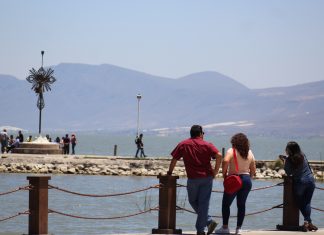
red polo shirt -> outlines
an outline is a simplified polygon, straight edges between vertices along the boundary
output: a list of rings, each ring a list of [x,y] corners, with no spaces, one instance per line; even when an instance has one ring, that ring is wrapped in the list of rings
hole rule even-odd
[[[215,158],[215,155],[219,152],[217,148],[211,143],[205,141],[199,137],[194,138],[190,138],[183,141],[178,144],[176,148],[172,151],[171,155],[178,160],[183,158],[184,163],[186,171],[188,178],[202,178],[212,176],[212,167],[210,162],[212,158]]]

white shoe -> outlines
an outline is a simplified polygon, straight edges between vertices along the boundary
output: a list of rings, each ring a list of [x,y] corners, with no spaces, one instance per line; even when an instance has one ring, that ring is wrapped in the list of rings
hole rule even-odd
[[[240,235],[242,234],[242,229],[240,228],[236,228],[236,230],[235,234]]]
[[[229,228],[224,228],[222,227],[218,229],[214,232],[217,234],[230,234],[230,232]]]

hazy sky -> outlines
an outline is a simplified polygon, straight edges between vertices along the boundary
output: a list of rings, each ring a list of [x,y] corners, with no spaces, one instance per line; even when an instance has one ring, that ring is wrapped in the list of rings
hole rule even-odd
[[[28,74],[28,70],[33,67],[38,68],[41,64],[41,50],[45,50],[44,66],[55,65],[64,62],[96,64],[112,64],[156,75],[175,78],[202,71],[216,71],[229,76],[251,88],[258,88],[299,84],[324,79],[324,1],[320,0],[222,0],[198,0],[194,1],[190,0],[114,0],[57,0],[53,1],[45,0],[0,0],[0,74],[11,74],[23,80]]]

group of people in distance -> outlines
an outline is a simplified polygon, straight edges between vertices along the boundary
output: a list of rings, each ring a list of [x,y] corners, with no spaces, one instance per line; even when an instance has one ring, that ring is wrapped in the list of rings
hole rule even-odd
[[[213,233],[216,228],[217,224],[208,213],[213,183],[213,179],[218,173],[219,169],[222,164],[222,172],[224,179],[230,175],[237,174],[241,178],[242,186],[238,191],[232,194],[224,192],[222,202],[222,227],[216,230],[216,234],[230,234],[229,226],[230,208],[233,201],[236,197],[237,203],[237,221],[235,234],[241,234],[246,208],[246,201],[252,186],[252,180],[256,172],[255,158],[250,148],[250,144],[246,135],[242,133],[235,134],[231,139],[231,147],[227,151],[222,161],[222,155],[214,145],[204,140],[204,132],[202,126],[198,125],[192,125],[190,132],[191,138],[186,139],[178,144],[171,154],[172,158],[167,174],[171,176],[178,160],[183,159],[184,164],[188,179],[187,182],[187,190],[189,203],[197,214],[196,224],[195,224],[197,235],[205,235],[207,230],[207,234]],[[293,184],[294,194],[299,208],[304,218],[304,223],[302,227],[304,231],[316,231],[317,227],[312,224],[311,216],[311,201],[315,186],[314,178],[305,155],[301,150],[298,144],[292,141],[287,144],[286,149],[287,156],[281,158],[284,162],[284,168],[287,175],[291,175],[294,179]],[[211,159],[216,159],[215,167],[211,167]],[[234,162],[234,154],[237,159],[237,163]],[[239,165],[237,173],[235,164]]]
[[[19,147],[20,143],[24,142],[24,136],[22,133],[22,131],[18,131],[18,134],[15,139],[13,135],[9,136],[7,130],[3,129],[0,133],[1,153],[8,153],[12,151],[12,149]],[[72,134],[70,138],[68,134],[66,134],[65,137],[60,138],[56,136],[55,142],[59,144],[62,149],[64,154],[69,154],[70,152],[70,146],[71,144],[72,154],[73,156],[75,153],[75,149],[77,142],[76,135]],[[32,142],[32,137],[30,134],[29,136],[26,140],[26,142]],[[47,135],[46,134],[47,141],[52,142],[51,136]]]
[[[76,136],[75,134],[71,134],[71,139],[67,133],[66,135],[61,138],[61,139],[58,137],[56,137],[55,142],[59,143],[61,147],[63,150],[63,154],[67,155],[70,154],[70,144],[71,144],[72,153],[71,154],[74,155],[75,153],[75,149],[77,142]]]
[[[6,153],[11,152],[13,148],[19,147],[19,144],[23,142],[24,142],[24,137],[21,131],[18,131],[18,135],[14,138],[13,134],[9,136],[6,129],[3,129],[0,133],[1,152],[2,153]]]

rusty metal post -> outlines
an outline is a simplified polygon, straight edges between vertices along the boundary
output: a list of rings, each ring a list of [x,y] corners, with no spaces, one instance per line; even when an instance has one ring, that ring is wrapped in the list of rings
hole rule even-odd
[[[291,176],[284,176],[284,182],[283,203],[283,225],[277,225],[277,229],[279,230],[290,231],[301,231],[301,227],[299,225],[299,209],[295,201],[293,189],[293,180]]]
[[[48,181],[52,178],[49,176],[27,176],[27,181],[28,179],[31,186],[29,193],[29,222],[28,235],[43,235],[48,234]]]
[[[176,229],[176,201],[177,179],[180,177],[176,176],[160,175],[156,177],[160,180],[159,197],[159,210],[158,229],[152,229],[152,234],[182,234],[182,229]]]
[[[117,156],[117,145],[114,145],[114,156]]]

